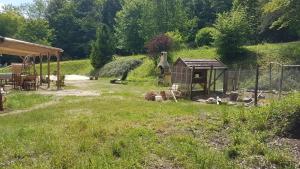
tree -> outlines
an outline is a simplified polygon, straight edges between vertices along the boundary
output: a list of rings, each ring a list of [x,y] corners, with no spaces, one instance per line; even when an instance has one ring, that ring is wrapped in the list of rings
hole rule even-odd
[[[33,2],[31,3],[24,4],[20,6],[21,10],[23,14],[24,15],[28,17],[26,18],[35,19],[41,19],[46,17],[46,12],[49,0],[33,0]]]
[[[270,28],[275,28],[280,29],[288,27],[292,27],[299,31],[299,35],[300,33],[300,1],[298,0],[270,0],[269,2],[264,5],[263,9],[264,13],[269,19],[272,23]]]
[[[47,13],[46,17],[49,22],[50,27],[55,30],[55,39],[53,44],[58,47],[62,48],[66,51],[64,53],[67,57],[74,58],[86,58],[89,54],[91,41],[95,40],[96,30],[100,24],[101,6],[99,2],[94,0],[51,0],[47,8]]]
[[[106,0],[104,3],[103,7],[102,16],[102,23],[107,25],[112,30],[115,24],[115,20],[116,14],[120,9],[121,11],[122,6],[121,5],[120,0]]]
[[[195,42],[198,46],[205,46],[205,45],[209,46],[213,44],[215,36],[217,32],[217,30],[215,28],[211,27],[205,27],[207,28],[203,28],[198,31],[196,35]]]
[[[189,30],[192,26],[194,22],[189,20],[187,12],[182,0],[125,0],[122,10],[117,14],[116,21],[116,37],[118,37],[118,48],[123,49],[129,50],[133,52],[140,52],[144,50],[145,43],[154,37],[160,34],[163,34],[167,32],[178,31],[185,36],[187,35]]]
[[[54,34],[52,28],[51,30],[47,21],[43,19],[30,19],[26,21],[25,22],[20,28],[16,36],[17,38],[22,40],[40,44],[49,45],[51,45],[53,40]]]
[[[24,18],[18,13],[15,11],[5,11],[4,13],[0,13],[0,35],[3,36],[10,37],[14,37],[17,32],[19,28],[22,24],[24,22]]]
[[[141,15],[142,17],[143,0],[128,0],[124,2],[124,4],[122,10],[117,13],[116,18],[116,24],[115,28],[116,34],[114,35],[118,38],[117,44],[117,48],[120,49],[131,51],[131,52],[136,53],[143,51],[144,45],[144,40],[140,33],[140,32],[142,28],[140,23]]]
[[[249,25],[250,31],[247,38],[248,39],[252,42],[248,42],[251,43],[253,43],[258,41],[259,40],[259,36],[261,21],[261,0],[234,0],[233,3],[233,9],[231,10],[239,10],[241,9],[245,11],[246,18]]]
[[[114,50],[112,35],[107,25],[104,25],[97,29],[96,35],[96,39],[93,43],[92,41],[92,47],[90,57],[92,66],[96,69],[103,67],[105,64],[111,60]]]
[[[172,40],[169,36],[162,34],[155,37],[148,42],[146,46],[148,54],[149,54],[150,58],[154,61],[155,65],[157,65],[157,61],[160,53],[164,51],[167,52],[171,50],[172,50],[173,44]]]
[[[218,31],[216,34],[216,38],[215,45],[216,45],[218,54],[220,55],[222,60],[226,62],[227,61],[231,60],[236,59],[241,55],[242,50],[242,46],[247,42],[247,38],[246,38],[250,30],[249,29],[249,25],[245,11],[242,9],[238,9],[240,10],[234,10],[230,12],[226,12],[222,14],[219,14],[216,22],[215,27]]]
[[[183,2],[185,7],[187,8],[188,15],[190,20],[192,20],[197,23],[190,29],[189,28],[188,41],[192,43],[195,39],[196,34],[199,29],[212,26],[215,22],[218,13],[222,13],[230,10],[232,6],[232,0],[189,0]]]

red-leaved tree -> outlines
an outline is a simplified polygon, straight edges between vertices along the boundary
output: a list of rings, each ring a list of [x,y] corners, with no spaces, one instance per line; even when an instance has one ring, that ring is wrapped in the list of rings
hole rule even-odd
[[[173,43],[171,38],[163,34],[162,34],[160,35],[159,35],[150,40],[146,45],[146,48],[150,58],[155,61],[156,64],[158,59],[158,58],[161,52],[165,51],[167,52],[171,50],[172,49],[172,45]]]

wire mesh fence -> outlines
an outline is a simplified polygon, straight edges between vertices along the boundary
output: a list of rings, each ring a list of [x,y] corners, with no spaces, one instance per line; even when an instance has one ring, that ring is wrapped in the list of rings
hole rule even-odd
[[[191,96],[191,92],[195,90],[202,90],[209,85],[210,90],[215,91],[220,91],[228,93],[233,92],[238,92],[243,95],[253,95],[253,97],[256,92],[258,97],[269,99],[276,99],[281,97],[292,92],[300,91],[300,65],[283,65],[276,63],[270,63],[262,66],[252,65],[245,66],[239,65],[232,65],[227,69],[226,73],[222,73],[222,70],[207,70],[207,74],[206,78],[213,77],[212,81],[214,81],[213,87],[209,84],[209,80],[207,78],[207,86],[193,84],[193,76],[195,76],[192,69],[188,67],[172,68],[172,83],[178,85],[179,90],[183,93],[185,97]]]
[[[263,66],[259,66],[258,71],[256,73],[257,65],[250,65],[246,67],[239,66],[235,65],[234,68],[228,70],[228,76],[227,87],[228,85],[227,91],[254,92],[256,88],[256,82],[258,82],[257,89],[260,95],[267,98],[271,98],[275,99],[292,92],[300,91],[300,66],[296,65],[283,65],[276,63],[272,63]]]

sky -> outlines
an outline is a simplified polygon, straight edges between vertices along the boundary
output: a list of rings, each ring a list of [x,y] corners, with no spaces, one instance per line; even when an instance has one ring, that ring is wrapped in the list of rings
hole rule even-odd
[[[33,1],[34,0],[0,0],[0,6],[4,5],[2,4],[6,4],[19,5],[25,3],[29,3]]]

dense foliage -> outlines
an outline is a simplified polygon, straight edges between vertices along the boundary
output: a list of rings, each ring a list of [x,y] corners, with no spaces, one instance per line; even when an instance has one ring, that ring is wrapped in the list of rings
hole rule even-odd
[[[208,46],[212,45],[213,41],[214,43],[214,38],[217,32],[217,30],[215,28],[211,27],[207,27],[202,29],[201,29],[197,32],[195,40],[195,43],[199,46],[203,46],[207,45]]]
[[[112,57],[114,50],[112,36],[108,26],[104,25],[97,29],[96,38],[97,39],[93,42],[92,43],[92,48],[90,57],[92,66],[96,69],[102,67],[112,59]]]
[[[35,0],[30,4],[24,4],[17,6],[5,5],[0,13],[0,35],[10,37],[16,38],[38,43],[53,45],[64,49],[64,58],[85,58],[91,55],[91,43],[96,40],[96,32],[97,28],[104,24],[108,26],[115,44],[116,51],[120,54],[145,53],[145,46],[148,41],[161,34],[165,34],[173,40],[173,44],[176,49],[185,46],[192,47],[211,44],[211,40],[210,36],[206,36],[209,42],[201,42],[203,35],[198,31],[204,28],[218,26],[222,17],[225,22],[232,23],[232,17],[226,16],[242,10],[244,19],[239,23],[242,25],[248,24],[248,34],[236,32],[243,40],[243,44],[253,44],[261,42],[280,42],[298,40],[300,36],[299,26],[300,28],[299,18],[300,2],[297,0],[271,0],[267,1],[255,0]],[[233,50],[231,48],[226,51]]]
[[[155,37],[148,42],[146,46],[147,50],[148,53],[152,60],[153,59],[155,62],[159,58],[159,54],[162,52],[167,52],[171,50],[173,45],[172,39],[166,35],[162,34]]]
[[[121,77],[125,72],[129,72],[129,71],[133,70],[142,64],[142,60],[138,58],[121,58],[116,60],[115,60],[111,62],[110,63],[105,65],[104,67],[100,69],[99,73],[100,77]]]
[[[250,31],[248,22],[245,11],[241,9],[225,13],[219,15],[217,20],[215,26],[218,31],[216,34],[216,39],[215,44],[217,48],[217,52],[221,57],[222,60],[226,62],[233,59],[237,59],[237,57],[241,55],[242,50],[242,46],[247,42],[247,38],[246,38]]]

